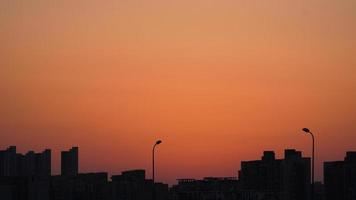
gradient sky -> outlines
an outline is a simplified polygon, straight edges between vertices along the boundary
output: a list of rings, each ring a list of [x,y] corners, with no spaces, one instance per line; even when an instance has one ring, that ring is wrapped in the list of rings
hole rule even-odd
[[[45,148],[51,148],[53,157],[53,174],[59,174],[59,152],[74,146],[80,147],[80,168],[82,172],[107,171],[113,174],[129,169],[146,168],[149,178],[151,173],[151,148],[157,137],[164,141],[157,149],[157,180],[172,183],[177,178],[200,178],[206,176],[236,176],[242,160],[260,159],[263,150],[275,150],[278,157],[282,157],[284,148],[295,148],[310,156],[310,137],[300,131],[305,125],[315,132],[317,143],[317,180],[322,179],[322,160],[342,160],[347,150],[356,150],[356,0],[202,0],[115,0],[110,1],[72,0],[50,1],[0,0],[0,149],[16,144],[20,153],[30,149],[41,151]]]

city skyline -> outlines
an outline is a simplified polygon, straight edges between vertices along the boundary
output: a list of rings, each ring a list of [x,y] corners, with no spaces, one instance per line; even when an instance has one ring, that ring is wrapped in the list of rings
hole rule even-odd
[[[72,147],[67,151],[60,150],[60,157],[61,157],[59,166],[52,165],[53,161],[52,158],[54,157],[50,148],[43,149],[39,154],[33,150],[28,150],[24,152],[19,152],[17,146],[11,145],[2,150],[0,147],[0,152],[7,152],[7,151],[15,153],[14,156],[19,156],[23,159],[28,159],[27,156],[40,156],[42,160],[45,158],[44,162],[48,164],[44,165],[41,161],[40,169],[44,171],[38,171],[36,166],[28,167],[32,165],[27,166],[27,170],[25,166],[21,167],[19,173],[24,170],[25,173],[29,173],[29,169],[33,168],[34,171],[30,173],[36,173],[41,176],[46,175],[55,176],[59,175],[68,176],[75,176],[79,174],[104,172],[109,174],[115,176],[115,174],[108,172],[104,170],[88,171],[84,171],[80,170],[80,160],[79,147],[77,146]],[[249,158],[251,159],[241,161],[241,165],[249,165],[250,162],[253,166],[253,163],[274,160],[278,162],[282,159],[282,156],[278,156],[274,150],[263,150],[263,154],[262,157],[254,158]],[[284,150],[284,159],[294,158],[296,156],[306,160],[302,162],[308,162],[303,165],[309,166],[309,178],[311,182],[311,158],[304,156],[302,151],[297,151],[294,149],[288,148]],[[171,186],[175,184],[181,180],[192,180],[213,177],[211,178],[227,177],[231,177],[239,178],[242,169],[240,165],[235,171],[235,173],[230,176],[216,176],[212,174],[208,174],[202,177],[194,177],[184,176],[175,178],[174,182],[166,182]],[[140,170],[142,169],[148,172],[153,169],[148,168],[140,167],[122,170],[120,173],[125,171]],[[348,156],[356,155],[356,151],[347,151],[346,160]],[[325,164],[336,162],[335,163],[341,162],[333,160],[334,161],[323,161],[322,164],[325,169]],[[5,176],[23,176],[22,174],[17,175],[13,175],[15,168],[12,168],[12,172]],[[325,181],[323,176],[320,180],[315,180],[315,182],[321,182]],[[60,172],[58,173],[55,172],[56,167],[60,167]],[[148,178],[152,179],[152,170],[150,175],[148,175]],[[91,161],[95,162],[95,158]],[[341,161],[341,158],[337,159]],[[322,174],[325,174],[324,170]],[[157,181],[160,182],[165,182],[163,181]]]
[[[18,153],[16,146],[11,146],[0,151],[0,193],[7,199],[29,198],[52,199],[72,198],[76,196],[80,198],[89,198],[92,194],[94,199],[114,199],[129,198],[135,200],[151,198],[152,183],[155,183],[155,192],[151,199],[166,199],[181,200],[212,198],[237,199],[264,199],[263,196],[270,200],[279,199],[292,200],[309,199],[311,193],[314,199],[322,200],[349,199],[355,199],[356,151],[347,151],[344,158],[336,161],[323,161],[324,173],[323,182],[312,182],[312,175],[311,170],[312,158],[303,156],[303,152],[293,149],[284,149],[284,158],[277,158],[274,151],[264,150],[260,158],[241,162],[241,166],[237,172],[237,176],[223,177],[207,176],[202,179],[176,177],[177,182],[168,184],[161,182],[157,182],[151,177],[146,177],[146,169],[137,168],[123,171],[119,174],[110,175],[104,171],[80,172],[78,167],[80,162],[80,152],[78,147],[72,147],[68,150],[61,151],[61,171],[59,175],[51,174],[52,165],[51,160],[51,149],[45,149],[40,153],[30,150],[25,154]],[[25,191],[23,196],[14,195],[13,191],[21,191],[24,183],[32,192]],[[88,191],[83,193],[83,184],[87,184]],[[154,147],[163,141],[157,140]],[[310,186],[316,190],[310,193]]]
[[[302,133],[301,128],[308,127],[314,132],[316,140],[316,180],[321,180],[323,173],[323,161],[340,160],[346,151],[356,150],[356,56],[356,22],[355,1],[351,0],[250,1],[242,0],[182,0],[178,1],[156,0],[101,1],[97,0],[29,1],[1,0],[0,8],[0,148],[5,149],[9,144],[17,145],[20,153],[33,148],[37,153],[50,146],[53,155],[52,162],[54,174],[60,174],[60,151],[75,146],[81,147],[80,172],[107,171],[112,175],[128,169],[145,168],[150,175],[152,142],[159,138],[164,141],[157,151],[157,180],[169,183],[174,182],[176,177],[202,178],[208,175],[225,177],[236,173],[241,161],[260,157],[261,150],[276,150],[276,157],[281,157],[284,149],[291,148],[303,151],[305,156],[311,157],[311,144],[310,137]]]
[[[103,168],[96,167],[92,168],[85,166],[98,166],[96,162],[92,162],[92,160],[86,161],[84,167],[82,165],[85,163],[81,160],[79,160],[79,167],[77,170],[84,173],[87,173],[95,171],[105,171],[110,174],[114,174],[122,171],[126,171],[132,169],[140,169],[144,168],[147,172],[151,174],[151,157],[150,146],[146,153],[147,157],[146,158],[147,162],[142,165],[134,165],[130,167],[122,168],[119,167],[113,170],[106,170],[109,168],[106,166],[98,164]],[[188,171],[186,172],[186,176],[183,172],[181,177],[188,177],[198,179],[210,176],[217,177],[227,177],[236,175],[236,170],[221,173],[217,172],[213,172],[210,174],[200,174],[199,176],[193,175]],[[57,154],[54,153],[51,159],[51,165],[55,167],[52,168],[52,175],[56,175],[61,173],[60,165],[61,161],[59,151],[63,154],[62,147],[54,151],[50,148],[51,152],[57,152]],[[323,175],[324,171],[323,166],[323,162],[331,161],[340,159],[340,156],[333,159],[320,160],[321,158],[316,157],[316,182],[323,181]],[[302,130],[299,130],[299,137],[306,137],[307,142],[309,146],[308,146],[306,150],[302,150],[306,156],[311,157],[311,141],[308,137],[301,134]],[[161,172],[157,175],[159,181],[165,182],[171,185],[175,183],[178,177],[174,177],[169,179],[162,178]],[[276,157],[282,157],[282,151],[289,148],[283,146],[280,150],[267,149],[275,152]],[[27,151],[21,146],[19,153],[27,153]],[[36,151],[40,151],[48,148],[36,148]],[[83,158],[94,158],[84,154]],[[159,158],[157,162],[161,163],[163,158]],[[124,164],[119,158],[117,163]],[[95,160],[100,160],[103,156],[99,156]],[[261,152],[257,151],[257,159]],[[351,151],[356,149],[348,149],[347,151]],[[341,152],[342,157],[346,151],[345,152]],[[77,145],[73,145],[77,148],[80,147]],[[157,166],[161,170],[162,166]],[[235,162],[232,162],[233,166],[234,166]],[[241,170],[238,166],[237,170]],[[243,160],[238,160],[239,163]],[[316,145],[318,150],[318,143],[317,145]],[[68,147],[74,147],[70,145]],[[212,162],[211,164],[217,164]],[[204,167],[202,164],[200,167]],[[91,152],[89,151],[84,151],[85,152]],[[158,155],[161,153],[159,151]],[[228,164],[227,162],[223,164]]]
[[[40,200],[118,200],[122,199],[139,200],[186,200],[209,199],[234,200],[337,200],[354,200],[356,196],[356,151],[347,151],[345,157],[341,160],[323,162],[324,170],[323,182],[313,182],[312,158],[303,156],[303,152],[293,149],[284,149],[284,158],[277,158],[274,151],[264,150],[260,159],[241,161],[241,167],[236,177],[221,177],[209,176],[202,179],[184,178],[178,178],[176,183],[171,185],[161,182],[156,182],[153,174],[151,179],[147,178],[145,169],[132,169],[123,171],[119,174],[110,175],[106,172],[100,171],[82,173],[78,171],[80,152],[78,147],[73,147],[68,150],[61,151],[61,175],[51,175],[51,149],[46,149],[39,153],[30,150],[25,154],[18,153],[16,146],[10,146],[0,152],[0,196],[6,200],[29,200],[33,199]],[[157,140],[153,147],[153,153],[157,144],[161,144],[162,140]],[[306,132],[310,130],[303,128]]]

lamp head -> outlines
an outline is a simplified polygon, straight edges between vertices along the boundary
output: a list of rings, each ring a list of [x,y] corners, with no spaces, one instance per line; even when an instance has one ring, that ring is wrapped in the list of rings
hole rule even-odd
[[[156,141],[156,145],[160,144],[161,143],[163,142],[161,140],[157,140],[159,141]]]
[[[301,130],[307,133],[310,133],[310,130],[307,128],[304,128]]]

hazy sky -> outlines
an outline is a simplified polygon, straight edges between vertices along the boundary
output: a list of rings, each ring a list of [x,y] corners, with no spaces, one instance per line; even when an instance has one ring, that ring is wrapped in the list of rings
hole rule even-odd
[[[128,0],[96,1],[0,0],[0,150],[12,145],[17,145],[20,153],[30,149],[40,151],[50,147],[53,151],[53,173],[59,173],[59,152],[75,145],[80,147],[80,168],[81,172],[98,171],[117,173],[128,169],[145,168],[151,178],[151,148],[157,138],[164,141],[157,149],[157,180],[173,183],[176,178],[200,178],[206,176],[236,176],[242,160],[260,159],[263,150],[274,150],[280,158],[285,148],[303,149],[304,155],[310,156],[310,137],[299,130],[305,126],[314,131],[317,139],[317,179],[322,179],[322,160],[342,160],[346,150],[356,150],[356,0],[203,0],[199,1],[187,0]]]

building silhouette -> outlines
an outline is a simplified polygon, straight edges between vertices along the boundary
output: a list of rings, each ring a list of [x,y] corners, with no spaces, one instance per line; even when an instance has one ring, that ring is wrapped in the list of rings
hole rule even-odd
[[[263,196],[267,199],[299,200],[309,199],[310,177],[310,158],[302,157],[302,153],[291,148],[284,151],[284,159],[276,159],[273,151],[265,151],[261,160],[247,161],[241,161],[241,169],[239,172],[239,178],[241,190],[252,199]]]
[[[211,199],[228,200],[235,200],[240,199],[239,187],[239,183],[236,177],[207,177],[201,180],[191,179],[178,179],[178,184],[173,186],[170,190],[170,200],[196,200],[200,199],[205,200]]]
[[[37,153],[30,151],[24,155],[16,152],[16,146],[11,146],[4,151],[0,151],[0,200],[48,200],[50,186],[49,182],[51,174],[51,150],[47,149],[41,153]]]
[[[50,181],[51,186],[50,190],[49,199],[52,200],[111,200],[109,187],[108,180],[108,174],[104,172],[99,173],[88,173],[78,174],[75,176],[64,176],[60,175],[52,177]]]
[[[34,151],[30,151],[24,155],[16,152],[16,146],[11,146],[4,151],[0,151],[0,176],[6,177],[23,176],[30,176],[47,177],[51,175],[51,150],[49,149],[44,150],[42,153],[35,153]]]
[[[238,178],[232,177],[208,177],[201,180],[197,179],[178,179],[178,183],[169,188],[168,184],[160,183],[155,183],[150,179],[146,179],[146,173],[143,169],[124,171],[118,175],[112,175],[110,180],[106,172],[92,173],[78,173],[78,147],[74,147],[67,151],[61,152],[61,175],[51,175],[51,150],[47,149],[39,153],[30,151],[25,154],[17,153],[15,146],[11,146],[6,149],[0,151],[0,200],[153,200],[153,190],[156,194],[155,200],[308,200],[310,192],[310,158],[302,156],[302,152],[291,149],[285,149],[283,159],[276,159],[274,151],[264,151],[261,160],[241,161],[241,169],[238,173]],[[356,152],[347,152],[344,161],[324,162],[324,183],[318,182],[314,183],[315,200],[356,200]]]
[[[68,176],[76,176],[78,173],[78,147],[73,147],[68,151],[62,151],[61,154],[61,175]]]
[[[16,146],[11,146],[6,149],[7,150],[0,151],[0,176],[17,176],[18,174],[17,159]]]
[[[78,173],[78,147],[74,147],[67,151],[61,151],[61,175],[51,176],[51,150],[47,149],[40,153],[30,151],[24,155],[17,153],[15,146],[11,146],[5,150],[0,151],[0,200],[152,200],[153,188],[156,190],[156,200],[167,200],[169,196],[168,184],[158,183],[153,184],[152,180],[146,179],[145,174],[145,170],[137,170],[125,171],[120,175],[112,175],[112,181],[108,180],[108,174],[104,172],[96,173]]]
[[[17,160],[18,162],[19,171],[19,175],[24,176],[34,176],[47,177],[51,176],[51,150],[47,149],[40,153],[36,153],[32,151],[30,151],[24,155],[18,154]]]
[[[111,188],[112,196],[113,200],[119,199],[132,200],[152,200],[153,185],[153,181],[145,178],[145,170],[140,169],[138,170],[123,171],[121,175],[116,175],[112,176]],[[167,200],[169,196],[168,189],[168,185],[161,183],[154,183],[154,187],[156,194],[156,200]]]
[[[356,200],[356,152],[347,152],[345,157],[343,161],[324,162],[324,174],[325,194],[326,200],[332,200],[336,199],[341,200]]]
[[[314,182],[314,200],[325,200],[325,194],[324,185],[323,183],[319,181],[320,182]]]

